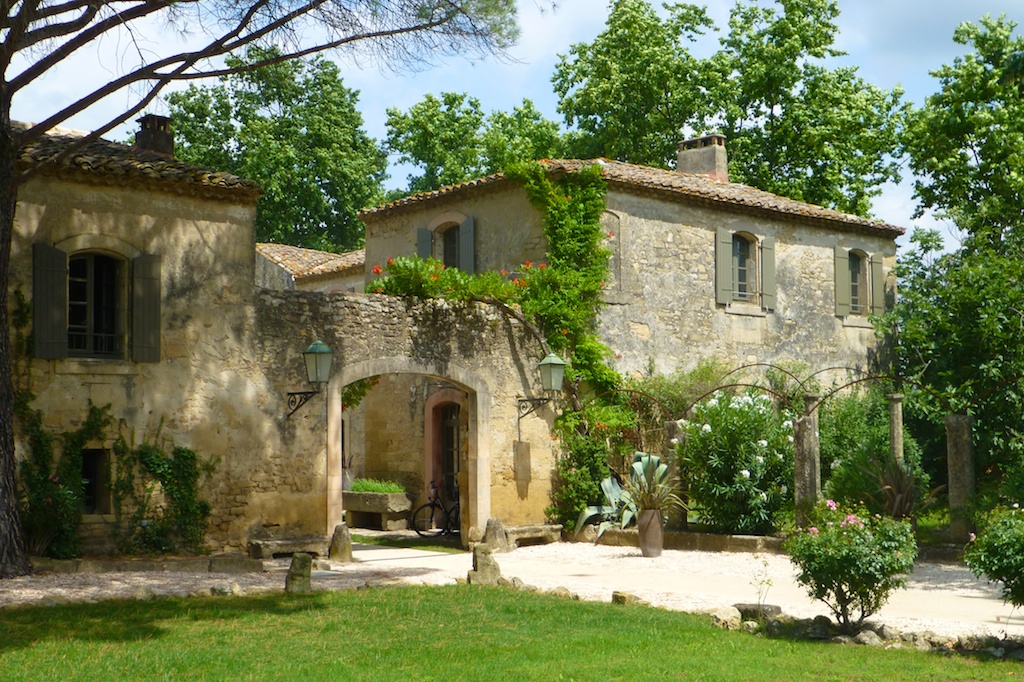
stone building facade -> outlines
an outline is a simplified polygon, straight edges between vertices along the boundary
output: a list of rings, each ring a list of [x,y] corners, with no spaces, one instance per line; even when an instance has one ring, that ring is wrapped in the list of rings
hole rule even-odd
[[[602,159],[593,161],[550,161],[546,165],[555,176],[592,163],[601,164],[608,187],[605,212],[606,244],[613,253],[599,333],[615,354],[617,370],[642,373],[651,367],[662,373],[693,368],[701,359],[716,358],[730,365],[798,362],[813,370],[831,367],[868,368],[876,358],[877,343],[867,315],[881,311],[894,293],[895,238],[904,233],[901,228],[792,200],[711,177],[636,166]],[[499,174],[435,192],[418,195],[365,212],[367,272],[390,257],[415,253],[443,260],[456,242],[449,233],[462,232],[461,255],[464,269],[518,271],[524,262],[543,263],[546,245],[540,216],[518,185]]]
[[[420,502],[431,480],[459,490],[466,538],[478,538],[491,515],[510,525],[541,522],[548,505],[557,446],[549,431],[559,403],[557,399],[524,416],[522,399],[542,397],[536,365],[543,355],[535,339],[495,307],[416,301],[329,290],[351,269],[342,259],[270,250],[257,256],[252,234],[259,188],[239,178],[186,166],[165,155],[97,140],[37,175],[20,189],[12,248],[11,291],[20,290],[32,306],[33,356],[19,358],[16,383],[31,390],[50,430],[61,432],[79,423],[90,402],[109,406],[120,430],[139,441],[158,436],[217,462],[201,493],[214,507],[208,544],[212,550],[241,549],[253,538],[325,537],[343,517],[346,473],[396,479]],[[810,367],[867,365],[876,346],[865,314],[885,302],[899,229],[702,177],[602,161],[608,186],[605,226],[612,257],[601,331],[622,371],[670,371],[712,356],[730,362],[801,360]],[[403,200],[362,214],[367,226],[364,278],[390,256],[420,252],[469,270],[515,269],[526,261],[543,262],[546,245],[539,215],[518,186],[499,175]],[[331,380],[304,407],[289,415],[288,393],[306,389],[301,352],[318,338],[335,351]],[[23,151],[23,165],[43,163],[75,140],[55,134]],[[87,532],[98,541],[111,518],[108,492],[86,515]],[[358,408],[343,405],[344,387],[363,379],[376,382]],[[114,432],[88,446],[92,467],[108,466]],[[550,162],[552,173],[570,172],[588,161]]]
[[[553,176],[572,172],[590,164],[600,164],[606,184],[605,243],[612,253],[598,332],[614,354],[613,365],[622,373],[670,372],[693,369],[703,359],[716,359],[733,368],[756,363],[799,364],[811,372],[829,368],[872,369],[878,361],[878,344],[867,315],[881,311],[894,293],[895,240],[903,229],[766,193],[727,181],[723,140],[711,138],[695,148],[682,149],[678,165],[697,172],[673,172],[605,160],[544,162]],[[501,173],[364,211],[367,278],[390,257],[417,254],[469,271],[506,270],[514,278],[526,262],[544,263],[547,246],[540,212],[530,204],[523,188]],[[402,381],[385,391],[369,393],[362,409],[350,415],[353,431],[367,436],[353,444],[357,471],[387,472],[375,463],[388,458],[394,443],[420,438],[424,432],[422,399],[410,383]],[[557,447],[530,416],[522,422],[532,430],[515,441],[527,451],[541,452],[544,463],[557,458]],[[545,502],[532,497],[493,507],[499,517],[517,510],[524,520],[541,521]],[[370,427],[387,414],[387,441],[375,441]],[[516,470],[514,451],[506,451],[504,466],[495,461],[495,475]],[[543,487],[550,490],[550,470],[540,473]]]
[[[8,307],[13,313],[18,290],[32,307],[33,355],[18,357],[15,384],[32,392],[47,429],[61,433],[78,425],[91,403],[109,406],[117,425],[100,441],[86,445],[93,491],[82,529],[93,550],[102,549],[112,517],[111,496],[98,472],[112,466],[112,444],[119,432],[139,442],[152,438],[190,448],[216,465],[200,492],[213,508],[208,543],[212,550],[240,550],[255,538],[325,537],[343,517],[342,474],[345,435],[342,388],[353,381],[382,376],[377,392],[384,397],[403,375],[426,395],[427,416],[457,403],[457,441],[453,447],[466,529],[483,529],[488,517],[499,512],[511,523],[536,518],[546,501],[551,449],[520,454],[515,472],[511,465],[517,421],[517,395],[534,395],[532,350],[518,326],[494,310],[429,301],[418,304],[386,297],[257,286],[253,227],[259,187],[236,177],[187,166],[168,156],[100,140],[38,174],[20,189],[16,215]],[[370,452],[389,444],[372,463],[381,474],[404,481],[413,495],[421,497],[432,468],[439,465],[433,443],[440,434],[412,439],[395,438],[386,409],[367,433]],[[335,351],[332,380],[300,410],[289,416],[288,393],[306,389],[301,352],[319,338]],[[76,142],[74,135],[54,134],[23,150],[24,165],[43,163]],[[537,418],[522,430],[547,439],[546,421]],[[16,456],[25,457],[27,442],[19,436]]]

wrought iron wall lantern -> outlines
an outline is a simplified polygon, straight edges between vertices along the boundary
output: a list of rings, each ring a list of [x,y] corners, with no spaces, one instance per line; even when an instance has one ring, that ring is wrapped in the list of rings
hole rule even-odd
[[[323,341],[317,340],[302,353],[305,365],[308,382],[316,386],[315,390],[288,393],[287,405],[290,410],[288,417],[295,413],[299,408],[320,392],[322,386],[329,380],[331,367],[333,359],[333,352]]]
[[[542,389],[546,393],[559,393],[562,389],[565,367],[567,363],[554,353],[550,353],[537,365],[540,373]],[[551,400],[550,396],[536,398],[518,398],[518,408],[520,420]]]

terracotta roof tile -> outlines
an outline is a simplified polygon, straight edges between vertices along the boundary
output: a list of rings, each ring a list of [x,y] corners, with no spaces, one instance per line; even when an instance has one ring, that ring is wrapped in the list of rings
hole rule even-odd
[[[262,191],[257,183],[225,172],[219,172],[190,165],[158,153],[100,139],[86,144],[55,165],[41,170],[43,174],[63,177],[93,184],[127,185],[133,188],[143,187],[168,192],[215,198],[231,198],[253,203]],[[81,138],[81,134],[59,129],[23,147],[19,159],[19,169],[25,169],[54,158]]]
[[[280,244],[260,243],[256,245],[256,252],[291,273],[298,280],[339,274],[356,269],[362,270],[365,263],[365,250],[361,250],[338,254]]]
[[[879,232],[895,237],[906,232],[901,227],[786,198],[745,185],[717,180],[705,176],[636,165],[604,159],[586,160],[554,160],[543,162],[555,174],[573,172],[594,164],[601,164],[604,177],[610,186],[622,191],[660,194],[709,205],[725,206],[740,210],[794,217],[814,222],[822,222]],[[471,193],[475,190],[508,182],[502,172],[478,179],[401,199],[382,206],[362,211],[359,216],[364,220],[382,218],[393,212],[400,212],[439,198]]]

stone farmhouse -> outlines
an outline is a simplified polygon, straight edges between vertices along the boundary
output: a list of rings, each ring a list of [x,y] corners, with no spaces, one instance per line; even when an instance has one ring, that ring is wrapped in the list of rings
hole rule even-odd
[[[420,502],[430,480],[458,484],[465,538],[477,538],[492,515],[511,525],[543,522],[557,446],[549,434],[558,400],[524,416],[522,399],[540,397],[537,344],[519,325],[488,306],[402,300],[359,293],[360,283],[390,256],[420,253],[472,271],[519,267],[524,261],[544,262],[545,245],[539,215],[516,185],[499,174],[363,212],[367,232],[363,277],[350,277],[358,255],[327,256],[288,247],[254,244],[253,227],[259,188],[249,181],[176,162],[167,119],[144,117],[137,148],[96,140],[33,177],[20,189],[13,242],[9,307],[19,290],[31,304],[32,356],[17,359],[15,385],[30,389],[49,429],[64,431],[80,421],[90,403],[109,406],[120,430],[140,440],[157,437],[192,449],[217,463],[202,492],[213,508],[208,544],[213,551],[239,550],[259,539],[326,538],[344,515],[343,481],[349,473],[396,479]],[[811,367],[868,365],[876,348],[867,316],[889,297],[898,228],[781,198],[719,179],[598,160],[548,162],[552,173],[568,173],[586,163],[602,163],[608,184],[606,226],[613,259],[601,331],[622,371],[673,370],[712,356],[731,362],[801,360]],[[89,446],[83,467],[91,483],[84,533],[99,550],[112,517],[108,472],[116,432]],[[300,353],[319,338],[334,351],[331,377],[305,405],[292,412],[288,394],[308,390]],[[56,133],[22,151],[23,168],[53,158],[74,141],[70,135]],[[361,380],[375,383],[357,409],[343,409],[343,387]],[[723,161],[715,140],[695,153]]]
[[[702,359],[715,358],[735,367],[753,363],[801,363],[811,371],[833,368],[867,369],[877,358],[876,339],[867,315],[883,310],[896,285],[890,276],[901,228],[766,193],[748,186],[728,182],[724,138],[716,135],[682,143],[676,172],[600,159],[545,161],[551,174],[571,173],[586,164],[600,164],[608,187],[604,225],[611,257],[605,307],[599,321],[599,333],[614,354],[613,364],[624,374],[694,368]],[[544,263],[546,246],[541,217],[518,184],[498,174],[364,211],[367,277],[390,257],[416,253],[468,271],[504,270],[514,273],[526,262]],[[357,470],[389,478],[402,468],[403,444],[427,437],[426,450],[440,446],[428,442],[440,430],[443,444],[458,442],[460,391],[396,376],[367,396],[363,413],[350,416],[351,429],[361,436],[353,446]],[[534,503],[534,487],[546,493],[557,447],[542,432],[516,439],[529,455],[532,485],[527,505],[512,483],[521,481],[523,466],[494,464],[492,498],[500,516],[519,522],[539,519],[544,497]],[[441,457],[425,457],[427,478],[449,479],[458,474],[459,455],[441,444]]]

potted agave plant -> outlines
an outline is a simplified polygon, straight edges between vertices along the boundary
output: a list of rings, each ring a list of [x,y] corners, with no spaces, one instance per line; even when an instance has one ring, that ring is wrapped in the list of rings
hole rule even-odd
[[[663,527],[666,512],[673,507],[683,505],[682,501],[675,491],[675,481],[669,476],[667,464],[663,464],[658,456],[637,452],[631,467],[629,479],[624,488],[623,495],[636,509],[639,544],[644,557],[659,557],[663,548]]]

